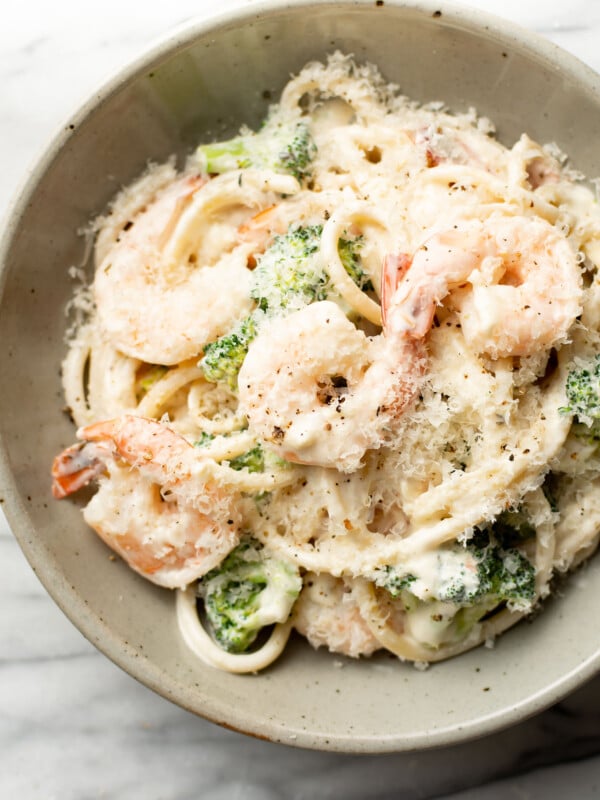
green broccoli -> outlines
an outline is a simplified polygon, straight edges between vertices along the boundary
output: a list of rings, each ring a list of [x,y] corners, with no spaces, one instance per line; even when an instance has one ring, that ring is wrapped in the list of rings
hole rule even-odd
[[[140,398],[148,392],[154,385],[158,381],[167,373],[168,367],[161,365],[147,365],[142,369],[141,369],[136,381],[136,397]]]
[[[373,291],[373,286],[367,273],[363,269],[360,252],[364,244],[364,239],[361,235],[353,239],[340,239],[338,243],[338,250],[341,262],[347,272],[357,286],[364,291]]]
[[[237,470],[247,469],[250,472],[259,473],[264,471],[265,464],[264,451],[260,443],[255,446],[255,447],[233,458],[229,461],[229,465],[232,469]]]
[[[327,299],[329,278],[323,267],[316,258],[319,250],[322,225],[290,227],[287,233],[276,237],[270,247],[259,258],[257,267],[254,272],[251,296],[257,302],[259,309],[272,315],[278,315],[299,309],[315,301]]]
[[[241,454],[232,458],[228,463],[232,469],[237,470],[247,469],[250,473],[257,473],[264,472],[270,469],[279,469],[288,465],[288,463],[270,450],[265,450],[262,444],[258,443],[256,446]],[[211,433],[201,432],[200,436],[194,443],[194,447],[206,447],[215,439],[215,435]]]
[[[466,636],[475,624],[489,612],[506,603],[515,608],[529,608],[535,597],[535,567],[517,548],[503,546],[502,540],[522,539],[530,533],[518,512],[510,512],[519,526],[508,535],[510,517],[503,519],[498,526],[498,538],[494,535],[497,522],[485,529],[477,529],[471,539],[464,545],[457,544],[416,557],[404,570],[388,566],[375,572],[374,583],[389,592],[392,597],[400,599],[407,614],[407,630],[426,644],[435,647],[443,642],[460,640]]]
[[[307,126],[303,122],[289,123],[276,123],[268,119],[262,129],[256,133],[248,131],[228,141],[212,143],[199,146],[196,151],[203,171],[210,174],[219,174],[232,170],[253,167],[270,169],[276,172],[288,173],[300,180],[310,176],[311,164],[316,154],[316,149]]]
[[[491,528],[494,534],[487,530],[478,530],[467,544],[467,549],[471,550],[477,562],[479,590],[471,596],[467,593],[463,597],[469,602],[478,602],[483,598],[493,600],[498,604],[504,602],[520,605],[531,603],[535,597],[535,569],[532,563],[515,547],[504,548],[493,535],[500,536],[500,531],[496,534],[496,523]],[[529,531],[523,528],[513,529],[518,534],[529,536]]]
[[[251,295],[258,307],[254,312],[237,324],[233,330],[205,346],[204,355],[199,364],[207,380],[213,382],[226,381],[231,389],[236,390],[238,374],[251,342],[255,338],[267,311],[271,317],[296,310],[315,300],[325,299],[328,277],[322,268],[315,263],[314,256],[319,250],[321,226],[292,228],[285,235],[277,236],[272,244],[259,259],[258,265],[253,274],[253,284]]]
[[[215,438],[215,434],[210,433],[202,431],[198,439],[193,443],[195,447],[205,447],[212,442]]]
[[[259,259],[254,275],[254,284],[250,294],[261,310],[276,315],[296,310],[313,302],[327,299],[331,291],[328,272],[318,258],[322,229],[321,225],[291,226],[287,233],[276,237],[271,245]],[[363,237],[353,239],[340,239],[338,246],[341,261],[349,275],[362,290],[373,288],[369,278],[363,270],[360,255]]]
[[[241,366],[247,354],[250,343],[257,334],[260,319],[259,314],[255,312],[244,319],[230,332],[204,347],[204,355],[199,364],[203,371],[206,379],[211,382],[226,381],[232,390],[237,388],[237,377]]]
[[[430,599],[454,603],[461,606],[492,602],[497,605],[503,602],[511,602],[519,604],[533,600],[535,596],[535,570],[530,561],[515,548],[503,548],[488,530],[477,530],[465,546],[459,544],[437,551],[426,553],[406,573],[389,566],[376,576],[376,583],[396,597],[407,591],[422,600]],[[423,577],[435,574],[435,580]]]
[[[254,448],[231,459],[229,463],[230,467],[236,470],[246,469],[250,472],[263,472],[274,469],[280,469],[289,465],[289,463],[271,451],[264,449],[263,445],[259,443]]]
[[[406,590],[410,590],[411,585],[417,580],[417,576],[411,573],[404,573],[388,565],[379,570],[375,578],[375,583],[382,588],[386,589],[392,597],[397,598]]]
[[[224,560],[219,566],[199,580],[198,593],[203,600],[206,615],[216,641],[228,652],[239,653],[247,651],[263,627],[287,620],[293,605],[302,587],[302,580],[297,567],[268,554],[259,543],[246,536],[242,541]]]
[[[568,404],[558,409],[561,414],[572,414],[580,421],[590,427],[600,419],[600,354],[596,354],[595,358],[585,363],[581,363],[568,373],[565,387]]]

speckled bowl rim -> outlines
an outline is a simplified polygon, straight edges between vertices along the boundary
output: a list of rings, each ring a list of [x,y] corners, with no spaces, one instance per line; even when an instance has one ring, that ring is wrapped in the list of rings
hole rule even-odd
[[[141,661],[136,650],[114,634],[86,605],[79,594],[68,584],[60,570],[40,559],[41,550],[36,542],[36,529],[20,497],[9,463],[6,447],[0,436],[0,484],[6,516],[13,533],[32,568],[54,601],[84,636],[115,663],[142,683],[167,699],[222,726],[263,739],[285,742],[286,730],[282,724],[244,719],[242,710],[231,707],[225,712],[208,704],[200,712],[189,703],[187,687],[147,661]],[[0,244],[0,298],[7,275],[6,258],[22,215],[34,196],[39,183],[74,129],[101,103],[107,100],[125,84],[142,75],[149,67],[187,47],[197,38],[228,26],[249,23],[258,18],[298,7],[370,7],[374,0],[298,0],[282,3],[275,0],[234,5],[218,15],[208,12],[172,28],[104,82],[61,126],[41,155],[28,170],[3,222]],[[530,717],[556,702],[600,672],[600,650],[566,674],[514,706],[498,708],[495,712],[477,718],[466,724],[457,723],[428,732],[381,737],[332,736],[308,731],[298,734],[292,746],[351,753],[376,753],[412,751],[457,744],[495,732]],[[451,23],[473,31],[493,31],[498,37],[553,64],[574,80],[600,96],[600,76],[575,57],[538,35],[481,10],[447,2],[385,0],[386,5],[438,16],[438,11]]]

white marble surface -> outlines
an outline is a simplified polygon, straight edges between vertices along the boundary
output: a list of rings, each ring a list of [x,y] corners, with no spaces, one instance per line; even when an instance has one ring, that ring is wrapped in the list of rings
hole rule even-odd
[[[600,797],[600,677],[554,708],[514,728],[468,745],[423,754],[359,758],[302,751],[257,741],[214,726],[183,711],[144,688],[98,653],[70,624],[45,593],[18,548],[0,512],[0,561],[3,579],[0,583],[0,798],[79,800],[83,798],[201,798],[205,800],[337,798],[378,800],[440,798],[470,800],[589,798]],[[94,4],[71,0],[15,0],[4,5],[0,33],[0,214],[4,212],[19,181],[60,122],[95,85],[160,34],[197,13],[230,4],[233,0],[173,0],[165,4],[117,0]],[[600,71],[600,3],[590,0],[481,0],[470,4],[494,12],[545,35]]]

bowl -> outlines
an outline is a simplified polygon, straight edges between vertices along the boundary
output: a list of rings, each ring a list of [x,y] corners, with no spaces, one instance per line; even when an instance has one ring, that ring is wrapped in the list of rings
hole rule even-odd
[[[405,751],[455,743],[505,727],[553,703],[594,674],[600,666],[600,617],[588,613],[600,600],[600,561],[592,561],[571,580],[558,602],[549,602],[532,623],[524,622],[502,636],[493,649],[481,648],[421,672],[386,655],[356,661],[313,650],[302,640],[294,639],[278,662],[261,674],[237,676],[206,667],[190,653],[177,632],[173,594],[144,581],[118,560],[84,524],[77,502],[57,503],[50,495],[49,469],[53,456],[74,439],[73,427],[63,410],[60,365],[65,352],[65,307],[74,287],[67,268],[85,261],[84,242],[78,231],[107,204],[117,189],[142,172],[147,162],[187,153],[198,140],[234,133],[242,122],[256,126],[289,77],[308,61],[338,49],[373,62],[408,95],[422,102],[442,99],[456,112],[473,106],[496,122],[499,139],[509,145],[525,130],[536,140],[554,141],[571,155],[574,166],[590,176],[599,175],[600,78],[574,58],[536,36],[480,12],[444,3],[358,0],[335,2],[300,1],[291,4],[261,3],[188,24],[151,49],[98,91],[61,129],[34,170],[6,222],[1,246],[0,349],[0,479],[7,518],[33,569],[56,602],[84,635],[113,661],[159,694],[214,722],[262,738],[310,748],[352,752]]]

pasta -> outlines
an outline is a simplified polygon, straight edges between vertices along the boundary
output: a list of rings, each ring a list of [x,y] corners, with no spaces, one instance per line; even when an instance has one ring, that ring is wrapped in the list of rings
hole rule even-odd
[[[376,68],[336,52],[323,63],[310,63],[289,82],[258,134],[244,128],[234,140],[201,145],[180,170],[173,161],[154,166],[117,196],[106,215],[95,221],[95,277],[72,304],[80,310],[63,366],[64,389],[81,441],[56,457],[53,467],[55,497],[66,497],[94,479],[99,487],[83,513],[88,524],[139,574],[176,592],[180,634],[201,660],[231,672],[252,672],[268,666],[282,651],[293,628],[315,645],[357,658],[384,649],[418,665],[449,658],[492,639],[526,615],[552,590],[554,574],[567,571],[594,552],[600,531],[600,281],[600,214],[594,195],[555,147],[538,145],[525,134],[509,149],[494,139],[492,124],[473,112],[452,114],[439,103],[418,106],[385,82]]]

